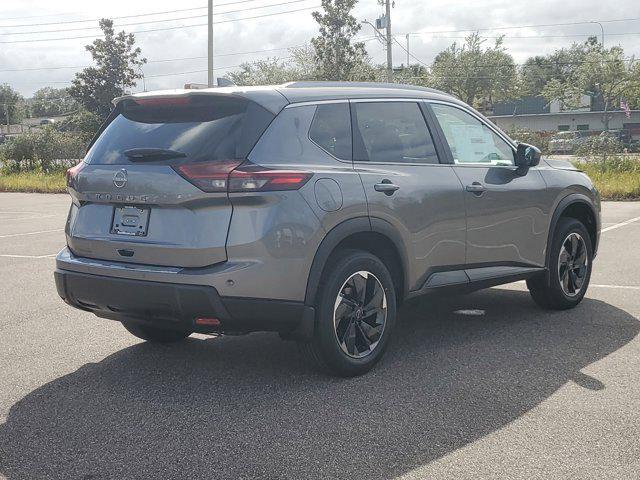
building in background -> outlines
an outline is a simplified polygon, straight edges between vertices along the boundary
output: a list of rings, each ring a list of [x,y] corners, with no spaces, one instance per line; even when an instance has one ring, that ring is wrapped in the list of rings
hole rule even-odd
[[[526,97],[513,101],[496,103],[493,108],[493,112],[488,117],[503,130],[510,130],[517,129],[535,132],[582,131],[598,134],[604,130],[603,115],[603,105],[595,99],[584,95],[580,109],[566,110],[561,108],[560,102],[556,101],[549,103],[542,97]],[[625,111],[618,109],[608,112],[610,116],[609,130],[624,130],[626,137],[636,141],[640,140],[640,110]]]

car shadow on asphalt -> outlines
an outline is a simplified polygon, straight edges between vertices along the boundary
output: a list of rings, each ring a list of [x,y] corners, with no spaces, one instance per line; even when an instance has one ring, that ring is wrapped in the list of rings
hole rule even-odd
[[[549,397],[567,382],[574,382],[595,394],[608,386],[579,370],[624,346],[638,334],[640,323],[631,314],[601,301],[588,298],[574,311],[546,312],[536,307],[524,291],[493,289],[463,297],[422,299],[403,308],[393,342],[382,364],[367,375],[352,379],[337,379],[318,374],[303,364],[294,343],[282,342],[272,333],[189,341],[180,345],[162,346],[141,343],[122,350],[36,389],[12,407],[5,424],[0,426],[0,473],[12,480],[43,478],[320,478],[387,479],[426,464],[509,424]],[[462,309],[486,310],[486,315],[463,315],[452,312]]]

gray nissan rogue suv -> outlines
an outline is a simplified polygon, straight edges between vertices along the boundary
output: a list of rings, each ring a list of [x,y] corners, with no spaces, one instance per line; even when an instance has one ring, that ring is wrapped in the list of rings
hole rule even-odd
[[[332,373],[347,376],[365,373],[380,359],[390,340],[400,302],[415,296],[448,291],[467,291],[525,279],[535,302],[545,308],[564,309],[577,305],[585,295],[599,238],[599,196],[588,176],[568,164],[542,160],[536,147],[515,143],[475,110],[453,97],[431,89],[400,85],[329,82],[297,82],[279,86],[222,88],[144,93],[116,98],[114,109],[94,139],[83,162],[68,171],[67,182],[72,201],[66,225],[67,247],[58,255],[55,277],[58,293],[69,305],[121,323],[132,335],[154,342],[177,342],[194,332],[235,334],[256,331],[278,331],[283,338],[298,340],[311,360]]]

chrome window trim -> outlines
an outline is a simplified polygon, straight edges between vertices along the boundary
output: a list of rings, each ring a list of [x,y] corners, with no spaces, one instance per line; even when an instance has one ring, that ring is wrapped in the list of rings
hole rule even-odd
[[[285,109],[300,107],[309,106],[316,106],[322,104],[348,103],[350,99],[331,99],[327,100],[321,100],[307,101],[287,104],[284,108]]]

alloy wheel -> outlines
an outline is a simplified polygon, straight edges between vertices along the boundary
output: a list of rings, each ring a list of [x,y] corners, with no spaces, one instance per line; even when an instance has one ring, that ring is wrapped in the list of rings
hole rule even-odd
[[[385,291],[379,279],[371,273],[366,271],[358,271],[349,277],[342,286],[337,296],[334,307],[334,329],[336,338],[343,353],[353,358],[362,358],[372,353],[382,337],[387,317],[387,300]]]
[[[561,287],[566,296],[573,297],[579,294],[583,288],[587,273],[589,260],[587,253],[587,248],[584,239],[579,233],[573,232],[568,235],[563,242],[560,250],[558,264],[558,276]]]

